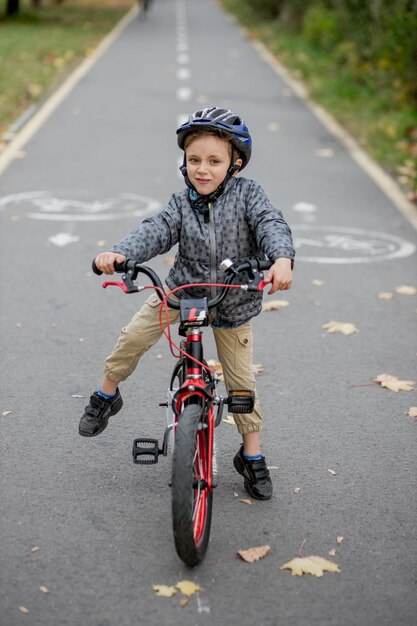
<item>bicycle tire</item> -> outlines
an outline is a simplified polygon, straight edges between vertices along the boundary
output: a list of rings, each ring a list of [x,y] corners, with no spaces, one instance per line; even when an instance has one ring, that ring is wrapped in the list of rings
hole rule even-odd
[[[208,475],[208,434],[207,429],[198,427],[201,422],[202,406],[190,405],[184,408],[179,418],[175,439],[175,443],[172,466],[172,510],[174,537],[176,551],[183,562],[190,566],[194,566],[201,562],[207,550],[210,536],[213,493],[205,487],[201,488],[201,481],[207,481]]]

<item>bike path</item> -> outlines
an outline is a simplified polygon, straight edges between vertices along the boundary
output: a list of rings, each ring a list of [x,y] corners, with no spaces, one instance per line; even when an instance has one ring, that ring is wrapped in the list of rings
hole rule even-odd
[[[134,19],[49,118],[0,178],[2,376],[2,429],[2,557],[1,586],[3,623],[112,625],[117,624],[295,624],[412,624],[415,613],[415,482],[416,423],[404,413],[417,402],[415,392],[387,392],[371,381],[384,371],[406,379],[415,379],[415,296],[401,296],[394,291],[400,284],[416,285],[415,231],[388,199],[278,75],[215,3],[201,0],[156,1],[146,21]],[[236,431],[224,423],[218,432],[219,484],[215,497],[212,537],[206,562],[196,570],[185,569],[175,554],[171,532],[167,461],[146,469],[132,465],[129,451],[134,436],[162,436],[163,413],[156,404],[163,399],[172,362],[163,343],[145,356],[139,371],[123,386],[124,408],[103,435],[93,440],[80,440],[77,430],[79,416],[100,375],[102,362],[139,302],[99,288],[99,281],[87,271],[96,250],[112,244],[180,188],[174,130],[185,113],[215,102],[241,112],[254,136],[254,155],[246,173],[260,182],[293,228],[298,248],[294,290],[280,295],[290,306],[255,319],[256,359],[265,369],[257,379],[265,416],[264,447],[271,465],[276,494],[270,503],[241,504],[235,494],[246,497],[231,462],[239,442]],[[304,553],[326,557],[333,546],[341,573],[299,579],[278,568],[297,554],[305,539]],[[178,598],[155,598],[152,584],[174,584],[183,578],[197,581],[203,590],[182,608]],[[270,544],[271,554],[251,566],[236,558],[237,549]],[[360,332],[352,336],[329,335],[321,326],[331,320],[355,323]],[[160,258],[151,264],[162,275],[168,267]],[[392,301],[377,300],[380,291],[394,292]],[[18,606],[27,606],[30,615],[20,613]]]

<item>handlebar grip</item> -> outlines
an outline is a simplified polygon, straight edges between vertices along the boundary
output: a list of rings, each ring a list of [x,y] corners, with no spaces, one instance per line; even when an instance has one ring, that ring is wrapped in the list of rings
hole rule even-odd
[[[114,268],[115,272],[122,273],[126,272],[127,270],[127,265],[128,261],[125,261],[121,263],[114,263]],[[99,276],[101,276],[103,273],[97,266],[95,263],[95,258],[92,262],[92,269],[95,274]]]
[[[92,269],[95,274],[99,276],[103,274],[103,272],[97,267],[95,263],[95,258],[92,262]]]

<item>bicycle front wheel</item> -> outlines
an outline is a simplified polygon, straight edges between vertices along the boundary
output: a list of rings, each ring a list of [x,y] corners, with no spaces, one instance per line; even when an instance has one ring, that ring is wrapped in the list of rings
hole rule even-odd
[[[176,431],[172,470],[172,507],[174,538],[177,552],[180,558],[189,566],[196,566],[204,557],[209,543],[212,511],[212,490],[207,489],[207,482],[209,474],[208,447],[208,430],[201,422],[202,408],[196,405],[188,405],[180,414]]]

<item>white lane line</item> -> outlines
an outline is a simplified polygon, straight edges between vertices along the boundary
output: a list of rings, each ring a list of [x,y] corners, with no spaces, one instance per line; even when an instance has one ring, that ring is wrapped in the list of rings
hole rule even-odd
[[[186,86],[182,87],[177,88],[177,99],[181,101],[187,101],[191,100],[192,96],[192,91],[190,87]]]
[[[176,60],[179,65],[185,65],[189,64],[190,60],[190,58],[188,54],[182,53],[177,55],[177,59]]]
[[[184,67],[179,67],[176,74],[178,79],[181,80],[186,80],[190,79],[191,75],[191,73],[189,69]]]

